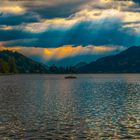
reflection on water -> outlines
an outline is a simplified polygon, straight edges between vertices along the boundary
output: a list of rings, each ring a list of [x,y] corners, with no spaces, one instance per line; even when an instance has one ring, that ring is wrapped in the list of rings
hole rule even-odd
[[[140,75],[78,75],[78,79],[64,79],[64,75],[18,75],[16,76],[1,76],[0,79],[0,140],[18,140],[22,139],[26,140],[30,140],[59,139],[77,140],[81,139],[88,140],[104,140],[121,139],[134,140],[132,139],[140,140]]]

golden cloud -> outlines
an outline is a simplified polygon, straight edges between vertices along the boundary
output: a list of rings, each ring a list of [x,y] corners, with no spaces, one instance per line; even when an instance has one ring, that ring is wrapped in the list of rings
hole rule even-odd
[[[43,58],[43,59],[47,61],[52,60],[60,60],[65,58],[74,56],[78,55],[91,54],[91,55],[98,54],[103,54],[108,53],[114,51],[119,48],[117,46],[115,47],[116,46],[111,47],[103,46],[90,46],[82,47],[84,46],[79,46],[73,47],[75,46],[70,46],[66,45],[68,46],[64,46],[57,48],[41,48],[29,47],[31,48],[23,47],[0,47],[0,50],[5,50],[16,51],[21,53],[27,56],[39,56]],[[123,49],[123,48],[124,47],[120,48]]]
[[[25,8],[22,7],[17,5],[13,6],[15,5],[7,6],[3,5],[5,6],[1,6],[0,8],[0,12],[8,13],[12,13],[17,14],[24,13],[25,12]]]

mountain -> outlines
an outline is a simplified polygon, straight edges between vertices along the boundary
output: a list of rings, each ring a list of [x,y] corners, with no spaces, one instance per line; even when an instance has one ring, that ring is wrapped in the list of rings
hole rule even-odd
[[[85,66],[86,65],[88,64],[85,62],[80,62],[72,67],[76,68],[74,69],[78,69]]]
[[[9,51],[0,51],[0,73],[57,73],[61,74],[68,73],[140,73],[140,47],[131,47],[126,50],[116,55],[109,56],[101,58],[96,61],[92,62],[88,64],[84,62],[81,62],[76,65],[69,67],[58,67],[54,65],[48,67],[33,60],[17,52]]]
[[[21,54],[17,52],[10,51],[6,50],[8,51],[0,51],[0,73],[40,73],[57,74],[74,73],[75,73],[75,71],[74,67],[58,67],[54,65],[48,67],[48,66],[41,64]]]
[[[47,71],[46,67],[39,63],[32,60],[33,59],[28,58],[25,56],[17,52],[9,51],[0,51],[0,73],[46,73]]]
[[[139,73],[140,71],[140,47],[131,47],[126,50],[116,55],[109,56],[101,58],[96,61],[90,63],[84,66],[79,68],[78,71],[78,72],[83,73]]]

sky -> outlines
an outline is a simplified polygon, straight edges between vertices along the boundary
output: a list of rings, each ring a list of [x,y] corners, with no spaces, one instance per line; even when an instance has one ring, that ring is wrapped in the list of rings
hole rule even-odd
[[[69,65],[73,65],[79,62],[89,62],[94,61],[101,57],[118,53],[132,46],[140,46],[140,0],[0,0],[0,50],[10,50],[17,51],[35,60],[43,63],[49,65],[55,64],[65,66]]]

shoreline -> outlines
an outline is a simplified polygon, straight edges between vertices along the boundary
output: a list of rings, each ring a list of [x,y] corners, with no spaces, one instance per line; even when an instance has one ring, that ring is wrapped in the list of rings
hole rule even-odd
[[[119,74],[124,75],[130,74],[133,75],[140,74],[140,73],[19,73],[15,74],[0,74],[0,76],[4,76],[17,75],[121,75]]]

